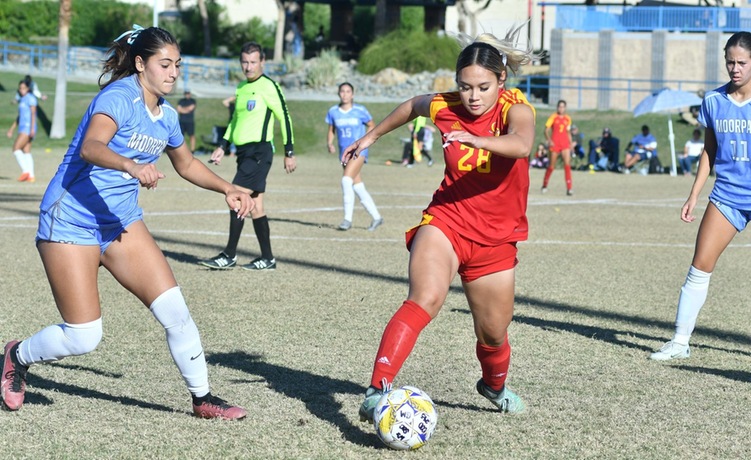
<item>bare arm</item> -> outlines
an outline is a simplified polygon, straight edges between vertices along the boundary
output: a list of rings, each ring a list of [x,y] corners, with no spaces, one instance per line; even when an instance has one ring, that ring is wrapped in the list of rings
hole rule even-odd
[[[444,142],[457,141],[471,147],[483,149],[497,155],[512,158],[525,158],[529,156],[534,144],[535,130],[535,119],[533,111],[529,106],[522,104],[516,104],[510,108],[507,116],[508,122],[507,134],[500,136],[475,136],[464,131],[453,131],[444,135]]]
[[[689,223],[694,221],[696,217],[693,214],[699,196],[709,176],[711,169],[714,165],[717,151],[717,143],[713,128],[707,128],[705,132],[705,146],[700,158],[695,179],[688,198],[681,210],[681,219],[685,222]]]
[[[353,143],[343,153],[343,157],[342,161],[344,165],[351,159],[357,157],[361,151],[367,148],[374,143],[382,136],[390,132],[414,119],[418,116],[430,116],[430,104],[433,98],[433,94],[426,94],[409,99],[398,106],[383,120],[378,124],[364,136]]]
[[[331,154],[335,153],[335,147],[333,143],[333,142],[335,135],[335,126],[331,123],[327,132],[327,144],[328,150]]]
[[[184,142],[183,144],[176,148],[167,148],[166,152],[177,173],[183,178],[195,185],[205,189],[224,194],[228,206],[238,214],[238,217],[243,218],[247,216],[253,208],[255,204],[247,190],[243,190],[228,182],[217,175],[206,166],[202,162],[195,158]]]
[[[126,172],[131,176],[139,180],[140,184],[149,189],[156,187],[158,180],[166,177],[157,170],[155,164],[139,164],[132,160],[116,153],[109,148],[108,144],[114,136],[117,130],[117,126],[113,119],[106,115],[99,113],[92,117],[82,143],[80,155],[83,160],[100,167]]]

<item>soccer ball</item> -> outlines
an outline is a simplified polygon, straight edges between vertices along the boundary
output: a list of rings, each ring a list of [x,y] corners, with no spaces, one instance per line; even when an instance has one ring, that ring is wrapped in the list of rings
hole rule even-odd
[[[404,386],[385,393],[377,403],[374,414],[374,425],[378,436],[388,447],[399,450],[414,450],[420,448],[430,439],[437,425],[437,414],[432,400],[426,393],[419,389],[411,386]]]

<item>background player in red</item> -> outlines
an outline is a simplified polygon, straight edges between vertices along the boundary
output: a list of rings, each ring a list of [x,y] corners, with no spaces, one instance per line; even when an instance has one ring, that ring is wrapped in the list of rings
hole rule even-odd
[[[547,140],[550,154],[550,161],[544,177],[542,188],[542,193],[547,192],[548,182],[555,168],[559,155],[561,156],[564,166],[567,195],[573,195],[572,184],[572,178],[570,162],[571,160],[571,147],[573,144],[571,137],[571,131],[572,121],[570,117],[566,112],[567,104],[565,100],[558,100],[556,113],[551,115],[546,122],[545,127],[545,136]]]
[[[529,183],[529,155],[533,147],[535,134],[535,111],[519,90],[504,88],[509,71],[515,72],[532,59],[531,50],[520,50],[515,47],[521,28],[513,28],[502,41],[489,34],[483,34],[465,47],[458,57],[456,71],[457,92],[418,96],[403,103],[371,131],[347,148],[342,159],[345,163],[373,144],[378,138],[420,116],[429,116],[441,133],[444,144],[445,177],[423,214],[421,223],[406,233],[407,246],[410,251],[408,297],[386,326],[377,354],[371,381],[360,410],[361,420],[372,420],[375,405],[384,391],[388,388],[413,348],[421,331],[440,312],[454,275],[460,275],[473,320],[477,339],[476,352],[482,371],[482,377],[476,384],[478,392],[503,412],[522,412],[525,408],[523,401],[505,386],[511,351],[506,332],[513,315],[517,242],[526,239],[528,231],[526,212]]]

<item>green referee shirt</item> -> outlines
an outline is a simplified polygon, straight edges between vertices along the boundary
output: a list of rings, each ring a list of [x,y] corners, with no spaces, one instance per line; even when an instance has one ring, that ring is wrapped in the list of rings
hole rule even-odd
[[[265,75],[261,75],[257,80],[251,82],[245,81],[238,84],[236,91],[236,107],[232,118],[224,137],[228,142],[240,145],[256,142],[273,142],[274,126],[274,116],[281,124],[282,137],[285,147],[285,151],[292,151],[294,142],[292,125],[287,105],[280,87],[277,83]]]

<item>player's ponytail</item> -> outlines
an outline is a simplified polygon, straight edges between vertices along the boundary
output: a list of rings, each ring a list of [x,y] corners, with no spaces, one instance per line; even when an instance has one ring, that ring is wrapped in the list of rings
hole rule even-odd
[[[134,63],[137,55],[145,61],[166,45],[173,45],[179,49],[179,45],[173,36],[167,30],[156,27],[144,28],[138,25],[134,24],[132,29],[120,35],[107,50],[103,64],[103,70],[98,80],[101,89],[114,82],[138,72]]]
[[[493,72],[500,78],[504,70],[517,74],[521,66],[541,58],[542,54],[535,54],[530,47],[522,48],[518,46],[519,34],[527,23],[511,28],[503,39],[499,39],[492,34],[486,33],[480,35],[473,39],[465,34],[457,34],[456,39],[464,47],[457,60],[456,69],[457,75],[462,69],[471,65],[478,65]]]

